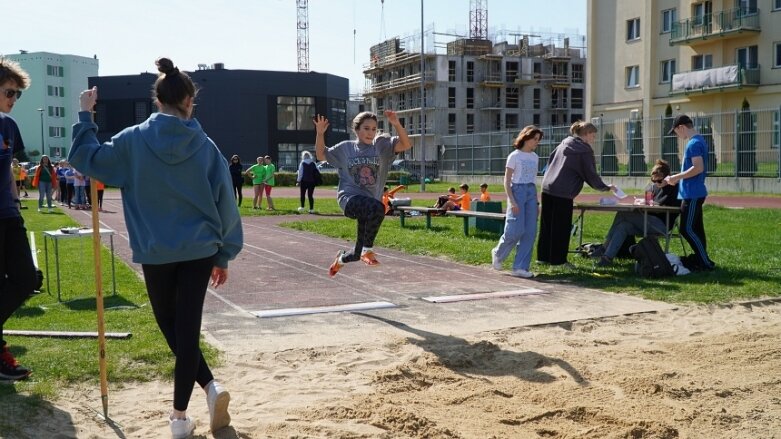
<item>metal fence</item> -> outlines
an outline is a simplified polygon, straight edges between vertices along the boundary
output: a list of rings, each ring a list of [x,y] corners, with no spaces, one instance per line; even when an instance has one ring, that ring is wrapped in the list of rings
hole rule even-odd
[[[781,136],[780,109],[743,109],[732,112],[691,114],[695,127],[705,139],[709,152],[706,168],[709,175],[720,176],[781,178]],[[646,176],[657,159],[666,159],[673,169],[679,169],[685,144],[674,135],[667,136],[674,117],[660,117],[641,119],[613,119],[594,118],[592,122],[599,128],[594,148],[598,171],[604,176]],[[512,143],[518,131],[508,131],[441,136],[439,170],[441,174],[460,175],[503,175],[507,156],[512,150]],[[537,150],[540,160],[540,174],[551,152],[569,133],[569,126],[540,127],[545,134]]]

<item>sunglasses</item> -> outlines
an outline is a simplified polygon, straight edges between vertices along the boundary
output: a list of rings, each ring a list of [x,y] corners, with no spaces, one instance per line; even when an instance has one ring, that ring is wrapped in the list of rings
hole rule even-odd
[[[652,179],[651,181],[656,184],[660,184],[665,180],[661,179]]]
[[[2,90],[6,98],[10,99],[15,96],[17,100],[18,99],[20,98],[22,94],[22,90],[7,89],[3,88]]]

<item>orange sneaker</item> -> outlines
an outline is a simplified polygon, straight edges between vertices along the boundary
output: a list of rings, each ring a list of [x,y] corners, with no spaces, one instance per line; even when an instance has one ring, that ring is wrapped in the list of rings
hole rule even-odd
[[[341,262],[341,258],[344,253],[343,251],[339,251],[334,261],[329,268],[329,275],[330,277],[334,277],[344,265],[344,264],[345,263]]]
[[[374,266],[379,265],[379,261],[376,259],[375,254],[373,251],[365,251],[367,252],[363,252],[360,258],[366,265],[370,266]]]

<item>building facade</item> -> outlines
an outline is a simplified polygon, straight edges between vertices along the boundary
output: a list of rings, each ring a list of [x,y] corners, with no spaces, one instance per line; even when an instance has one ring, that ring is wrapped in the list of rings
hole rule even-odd
[[[71,143],[71,125],[77,121],[80,92],[87,88],[88,78],[98,75],[99,62],[97,58],[41,52],[24,52],[6,56],[19,63],[28,73],[31,79],[30,87],[24,91],[22,98],[18,100],[11,115],[18,123],[25,143],[28,156],[32,161],[38,161],[41,155],[48,155],[54,160],[66,157]],[[39,154],[32,154],[36,150]]]
[[[591,117],[617,118],[636,117],[644,118],[664,115],[668,105],[677,113],[715,113],[739,110],[745,98],[752,108],[778,108],[781,97],[781,0],[662,0],[639,2],[616,0],[588,0],[588,46],[593,48],[588,66],[588,108]]]
[[[315,133],[312,118],[317,114],[325,114],[331,123],[326,138],[327,144],[331,145],[348,138],[347,121],[348,79],[333,75],[317,73],[235,70],[225,69],[220,63],[188,73],[199,88],[194,115],[227,158],[237,153],[245,165],[255,164],[255,157],[270,155],[280,171],[296,171],[302,150],[314,151]],[[157,111],[152,99],[152,89],[157,74],[146,73],[135,75],[90,78],[89,86],[97,85],[100,93],[95,116],[99,128],[98,139],[105,141],[124,128],[145,121],[153,111]]]
[[[584,48],[569,47],[569,38],[563,38],[559,47],[552,43],[534,43],[536,36],[524,35],[514,45],[507,42],[494,43],[486,39],[457,39],[448,43],[446,54],[405,51],[403,42],[396,38],[386,41],[371,48],[371,60],[364,70],[368,83],[364,95],[371,108],[380,115],[385,108],[397,111],[413,142],[411,153],[407,153],[407,159],[417,161],[424,157],[420,147],[422,127],[425,127],[425,160],[436,160],[442,152],[444,137],[465,134],[505,131],[517,133],[520,128],[530,124],[561,125],[585,118],[585,70],[586,60]],[[421,116],[421,83],[425,100]],[[387,129],[387,123],[381,119],[379,129]],[[421,56],[424,57],[424,70],[421,76]]]

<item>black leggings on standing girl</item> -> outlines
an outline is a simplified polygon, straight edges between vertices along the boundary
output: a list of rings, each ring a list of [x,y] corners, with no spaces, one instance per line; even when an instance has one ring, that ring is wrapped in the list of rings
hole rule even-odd
[[[375,239],[378,233],[385,216],[384,213],[385,208],[381,201],[371,197],[361,196],[353,196],[347,203],[344,213],[349,218],[357,220],[357,238],[354,250],[350,253],[346,253],[342,258],[343,262],[350,262],[359,260],[364,247],[373,247]]]
[[[213,376],[201,353],[199,345],[201,322],[204,300],[214,262],[213,256],[203,259],[156,265],[146,264],[142,265],[147,291],[155,318],[171,350],[175,356],[174,383],[174,408],[183,412],[187,409],[195,381],[203,388],[213,380]]]

